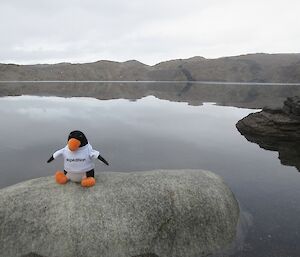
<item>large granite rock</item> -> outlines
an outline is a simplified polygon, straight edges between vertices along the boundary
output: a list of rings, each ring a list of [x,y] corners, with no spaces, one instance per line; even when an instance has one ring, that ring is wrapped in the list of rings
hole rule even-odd
[[[233,194],[220,177],[208,171],[194,170],[179,170],[169,171],[157,170],[157,171],[123,173],[102,173],[96,176],[97,184],[91,188],[83,188],[78,184],[70,182],[63,186],[55,183],[53,177],[44,177],[23,182],[0,190],[0,256],[11,257],[23,256],[70,257],[89,257],[102,256],[123,257],[138,256],[181,257],[206,256],[226,248],[234,240],[239,213],[239,208]]]

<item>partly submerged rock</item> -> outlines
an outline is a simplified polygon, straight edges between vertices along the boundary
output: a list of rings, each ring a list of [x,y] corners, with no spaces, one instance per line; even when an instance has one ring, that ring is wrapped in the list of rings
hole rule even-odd
[[[278,138],[278,139],[287,140],[291,141],[300,140],[300,97],[296,96],[297,97],[288,98],[284,103],[283,108],[271,108],[265,107],[262,111],[250,114],[246,117],[240,120],[236,125],[241,134],[262,136]]]
[[[239,208],[233,194],[220,177],[208,171],[196,170],[175,170],[171,171],[157,170],[157,171],[122,173],[113,172],[96,175],[97,183],[93,188],[83,188],[78,184],[70,182],[65,185],[59,185],[55,183],[53,177],[44,177],[23,182],[0,190],[0,256],[13,257],[31,255],[51,257],[89,257],[102,256],[123,257],[137,256],[182,257],[205,256],[224,249],[234,240],[239,213]]]
[[[296,97],[287,98],[282,108],[277,108],[265,107],[262,111],[251,114],[239,121],[236,126],[240,133],[245,136],[248,141],[256,143],[262,148],[279,152],[279,158],[284,166],[285,165],[295,166],[300,171],[300,96],[294,96]]]

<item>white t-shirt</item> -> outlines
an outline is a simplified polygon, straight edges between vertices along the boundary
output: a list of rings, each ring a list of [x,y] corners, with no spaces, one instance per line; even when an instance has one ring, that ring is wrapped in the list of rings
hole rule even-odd
[[[86,172],[92,169],[94,169],[95,165],[92,160],[98,158],[99,154],[99,152],[93,149],[91,145],[88,142],[88,144],[82,147],[75,151],[71,151],[68,147],[67,145],[63,148],[57,151],[53,154],[53,158],[55,159],[60,156],[62,155],[64,159],[64,170],[68,172],[77,173]]]

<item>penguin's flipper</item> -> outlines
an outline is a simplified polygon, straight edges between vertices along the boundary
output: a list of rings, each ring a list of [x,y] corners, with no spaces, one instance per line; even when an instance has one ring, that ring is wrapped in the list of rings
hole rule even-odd
[[[98,159],[104,163],[108,166],[109,164],[99,153]]]
[[[54,159],[53,155],[52,155],[47,162],[48,163],[49,163],[54,160]]]

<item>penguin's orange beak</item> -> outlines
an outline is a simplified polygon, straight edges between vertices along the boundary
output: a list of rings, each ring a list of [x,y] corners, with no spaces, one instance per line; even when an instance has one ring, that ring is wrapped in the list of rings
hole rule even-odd
[[[80,146],[81,142],[78,140],[74,138],[71,138],[68,142],[68,148],[72,151],[76,151]]]

